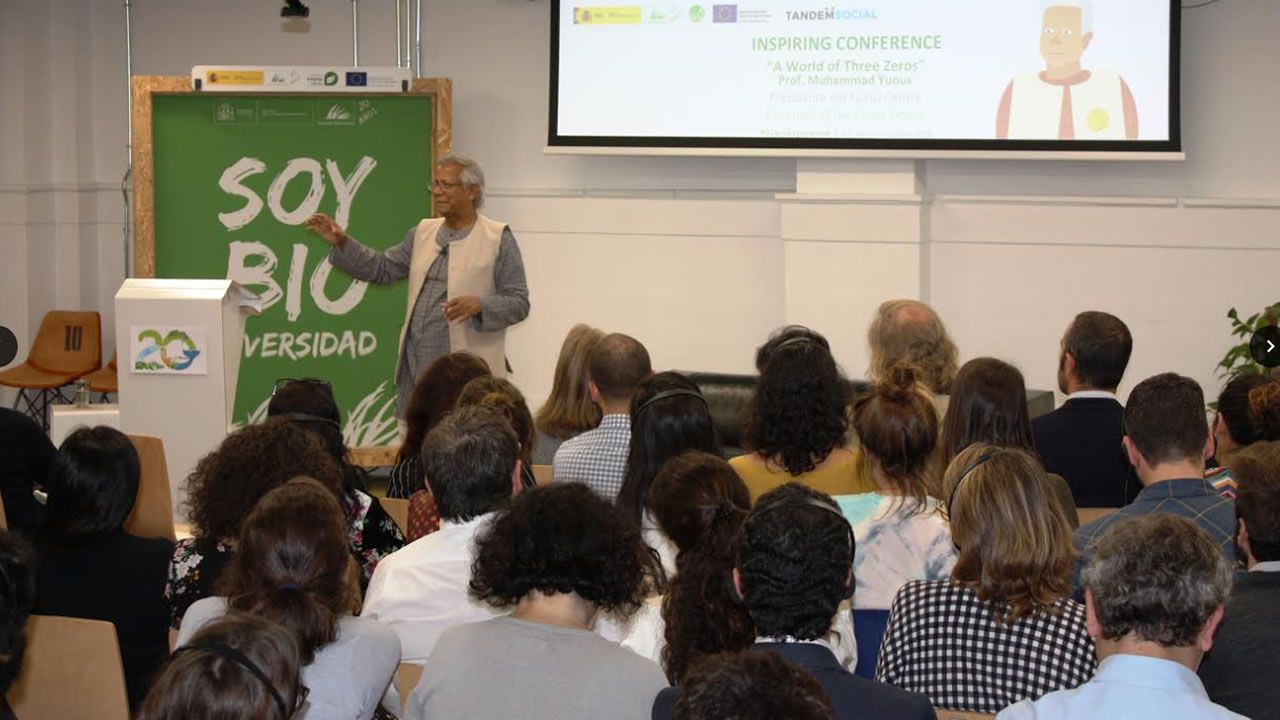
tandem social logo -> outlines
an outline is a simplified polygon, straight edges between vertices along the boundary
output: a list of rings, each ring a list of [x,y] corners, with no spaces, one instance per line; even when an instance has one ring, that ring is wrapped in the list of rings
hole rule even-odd
[[[819,9],[812,9],[790,10],[785,11],[785,20],[790,21],[853,21],[878,20],[876,8],[827,7]]]

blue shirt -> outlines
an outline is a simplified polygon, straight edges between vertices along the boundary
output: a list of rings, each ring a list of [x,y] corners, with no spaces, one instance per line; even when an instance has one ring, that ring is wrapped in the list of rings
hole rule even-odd
[[[1094,678],[1078,688],[1050,693],[1035,701],[1026,700],[1010,706],[997,715],[997,720],[1024,720],[1124,718],[1128,720],[1165,720],[1236,719],[1244,717],[1211,702],[1198,676],[1182,664],[1168,660],[1131,655],[1114,655],[1102,661]]]
[[[1234,561],[1234,532],[1236,525],[1234,503],[1221,495],[1202,478],[1189,478],[1158,482],[1143,488],[1134,502],[1105,517],[1080,527],[1074,534],[1075,547],[1082,553],[1082,567],[1088,553],[1088,548],[1114,524],[1126,518],[1160,512],[1172,514],[1192,520],[1209,534],[1220,546],[1226,556]]]

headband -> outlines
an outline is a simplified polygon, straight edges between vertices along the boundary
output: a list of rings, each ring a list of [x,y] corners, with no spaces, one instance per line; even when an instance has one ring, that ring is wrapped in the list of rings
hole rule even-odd
[[[952,489],[947,504],[947,516],[949,520],[952,516],[952,506],[958,490],[965,480],[973,471],[999,454],[997,450],[983,456],[972,462],[960,475]]]
[[[283,698],[272,682],[256,664],[240,651],[224,643],[212,641],[190,643],[173,651],[174,656],[184,652],[193,651],[203,651],[222,657],[240,666],[252,674],[266,687],[279,711],[281,719],[287,720],[290,716]]]
[[[645,401],[636,408],[633,415],[637,417],[649,406],[658,401],[674,397],[685,396],[697,398],[705,405],[709,408],[706,399],[699,391],[681,388],[661,391]]]
[[[269,415],[270,418],[276,418],[299,422],[316,422],[328,424],[340,430],[342,429],[339,423],[330,419],[306,413],[281,413],[277,414]]]
[[[786,347],[802,344],[820,345],[814,338],[803,335],[790,338],[778,344],[774,349],[774,353]]]

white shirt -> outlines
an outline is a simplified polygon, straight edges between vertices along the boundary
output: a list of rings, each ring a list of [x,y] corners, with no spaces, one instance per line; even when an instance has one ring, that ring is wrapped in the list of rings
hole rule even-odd
[[[338,620],[338,635],[334,641],[318,650],[312,663],[302,670],[302,680],[310,692],[303,713],[297,716],[297,720],[362,720],[371,716],[395,674],[400,658],[399,640],[391,630],[365,618],[345,616]],[[175,646],[182,647],[206,624],[222,617],[227,611],[226,598],[210,597],[195,602],[184,615]]]
[[[371,580],[361,616],[389,626],[400,638],[403,663],[425,664],[439,637],[447,629],[458,624],[487,620],[502,613],[486,604],[472,600],[468,594],[475,537],[493,517],[491,513],[464,523],[442,521],[440,529],[408,545],[380,561]]]
[[[1067,396],[1066,400],[1081,399],[1111,399],[1119,402],[1118,396],[1111,392],[1103,390],[1081,390]]]
[[[1250,572],[1268,573],[1269,572],[1280,572],[1280,561],[1269,561],[1265,562],[1259,562],[1249,569]]]
[[[1035,701],[1027,700],[1012,705],[997,715],[997,720],[1027,720],[1124,718],[1128,720],[1234,720],[1242,717],[1210,701],[1202,683],[1195,673],[1179,663],[1169,660],[1131,655],[1113,655],[1102,661],[1093,679],[1078,688],[1050,693]]]

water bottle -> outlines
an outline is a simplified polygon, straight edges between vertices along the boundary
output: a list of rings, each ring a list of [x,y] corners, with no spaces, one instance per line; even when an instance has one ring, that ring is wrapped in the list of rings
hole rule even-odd
[[[90,404],[91,395],[87,379],[81,378],[76,381],[75,388],[75,405],[80,408],[87,408]]]

